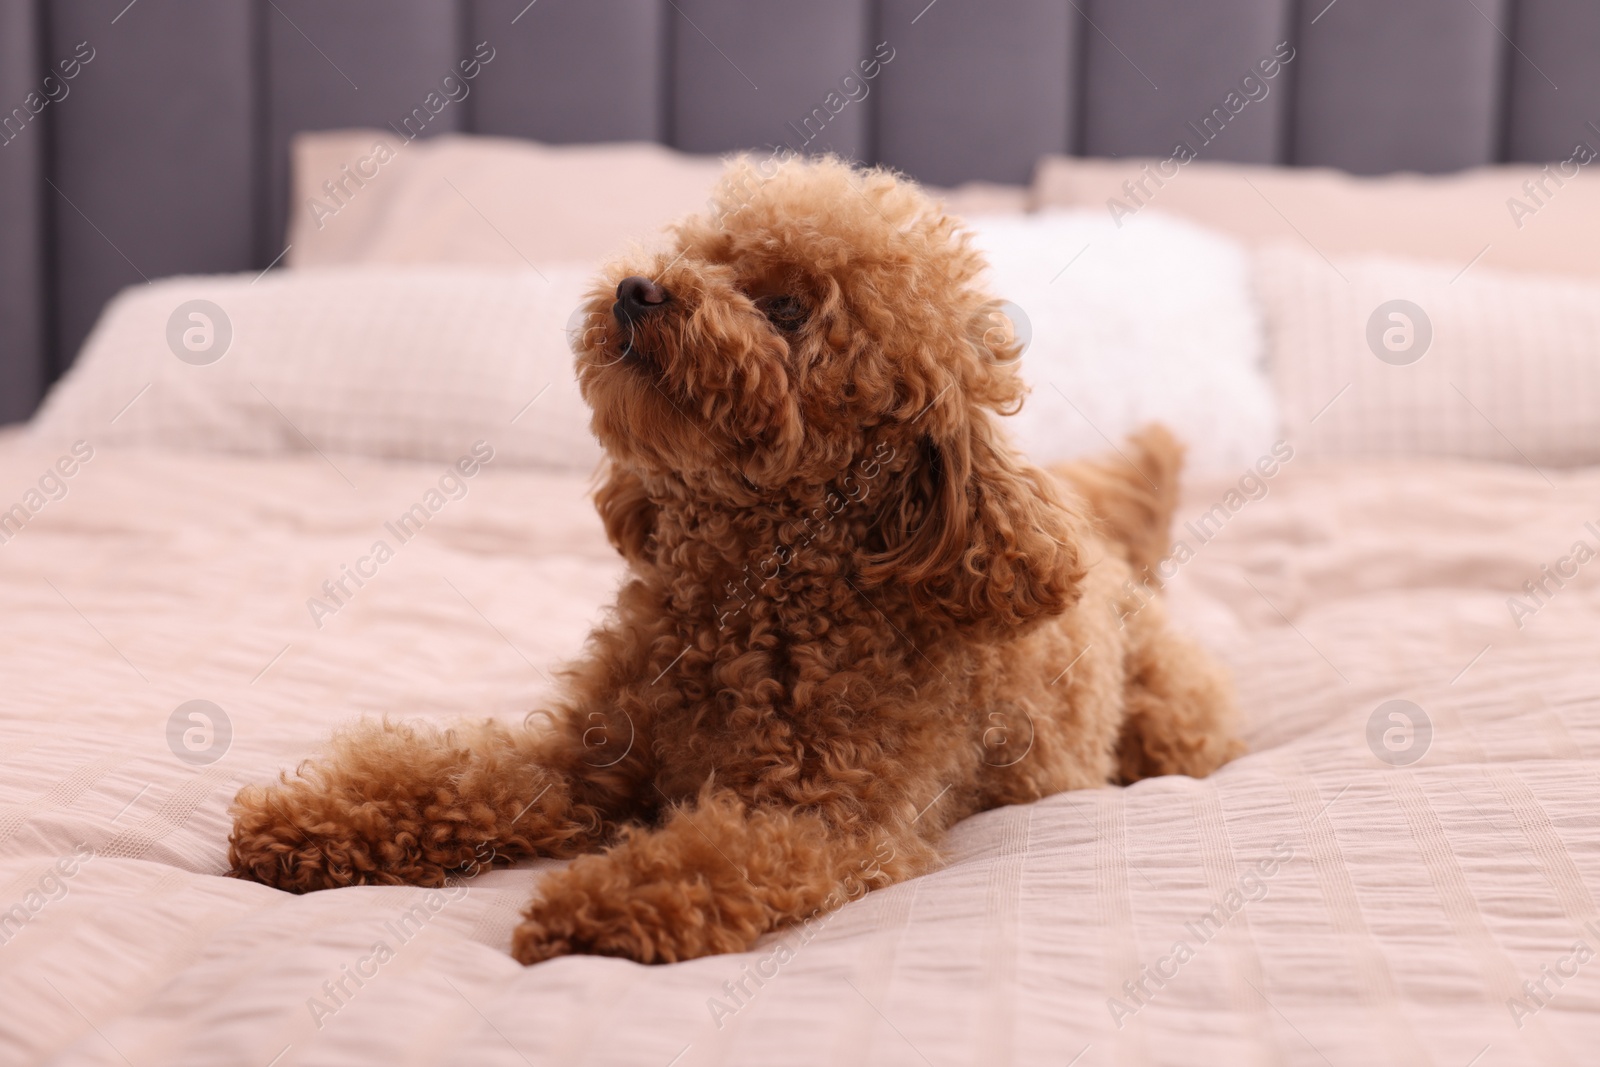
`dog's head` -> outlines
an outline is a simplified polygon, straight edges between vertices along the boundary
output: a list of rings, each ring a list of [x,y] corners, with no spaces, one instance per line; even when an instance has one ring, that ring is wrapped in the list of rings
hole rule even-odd
[[[585,308],[589,326],[575,342],[581,390],[593,409],[592,427],[609,455],[613,474],[599,496],[612,538],[627,555],[645,551],[649,498],[620,479],[680,485],[685,495],[740,506],[804,495],[803,490],[854,484],[847,497],[874,518],[857,569],[866,582],[910,587],[920,607],[940,610],[959,622],[1016,624],[1065,609],[1081,577],[1076,516],[1058,497],[1051,479],[1016,459],[999,433],[992,414],[1014,411],[1025,393],[1014,367],[1018,346],[993,300],[974,283],[984,264],[956,223],[910,182],[829,159],[732,163],[709,213],[677,224],[675,248],[610,267]]]

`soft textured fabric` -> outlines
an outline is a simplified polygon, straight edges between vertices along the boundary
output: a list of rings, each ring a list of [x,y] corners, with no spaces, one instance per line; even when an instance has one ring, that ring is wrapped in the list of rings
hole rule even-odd
[[[1265,372],[1261,322],[1251,291],[1249,257],[1237,242],[1162,213],[1145,215],[1120,230],[1099,212],[1077,211],[1010,217],[980,216],[970,220],[977,245],[990,260],[989,290],[1006,301],[1011,327],[1027,342],[1017,365],[1032,392],[1021,411],[1007,420],[1017,444],[1039,463],[1103,452],[1149,422],[1161,421],[1187,444],[1189,468],[1205,477],[1245,468],[1269,451],[1278,431],[1278,413]]]
[[[1064,795],[975,817],[954,830],[942,870],[850,903],[804,944],[780,935],[755,952],[660,967],[577,957],[521,969],[506,954],[511,927],[535,880],[531,870],[496,870],[445,896],[407,888],[357,888],[296,897],[222,877],[232,792],[294,765],[339,724],[359,715],[519,717],[540,705],[557,661],[574,654],[621,572],[578,478],[488,465],[319,630],[304,604],[445,474],[443,464],[339,462],[347,482],[316,454],[276,459],[137,456],[102,448],[64,480],[67,489],[0,545],[0,611],[11,620],[0,663],[0,1062],[70,1064],[730,1064],[1381,1064],[1487,1064],[1582,1064],[1600,1036],[1595,980],[1600,849],[1593,804],[1600,766],[1599,570],[1588,564],[1515,622],[1506,600],[1581,538],[1593,546],[1600,471],[1539,476],[1505,466],[1440,463],[1316,466],[1294,456],[1261,484],[1244,476],[1192,486],[1176,531],[1193,552],[1169,583],[1176,620],[1233,666],[1252,752],[1205,781],[1170,778]],[[1431,719],[1431,744],[1417,763],[1391,766],[1409,739],[1370,742],[1375,711],[1392,698],[1414,701]],[[63,457],[0,440],[0,506],[10,506]],[[233,740],[219,760],[195,764],[221,734],[174,712],[197,698],[224,708]]]
[[[453,266],[332,268],[243,276],[177,278],[128,289],[108,308],[80,359],[52,391],[32,428],[41,438],[60,443],[81,436],[98,443],[130,443],[196,450],[267,454],[303,451],[449,461],[480,437],[496,447],[501,462],[589,472],[600,456],[574,376],[568,331],[582,326],[573,315],[593,279],[588,268],[545,265],[541,270]],[[211,350],[185,351],[188,331],[194,344]],[[188,309],[194,300],[210,301],[211,308]]]
[[[1539,468],[1600,463],[1600,281],[1477,270],[1463,274],[1451,264],[1386,259],[1324,259],[1295,246],[1273,246],[1256,256],[1256,287],[1267,329],[1272,373],[1287,433],[1306,456],[1319,458],[1440,456],[1489,459]]]
[[[1197,160],[1184,164],[1175,159],[1081,159],[1055,156],[1040,161],[1031,190],[1038,207],[1090,208],[1123,221],[1150,208],[1169,212],[1232,235],[1252,245],[1289,241],[1326,256],[1383,254],[1441,260],[1460,270],[1468,266],[1600,276],[1600,180],[1592,173],[1598,139],[1570,146],[1547,168],[1530,165],[1487,166],[1445,175],[1396,174],[1379,177],[1356,177],[1328,168],[1284,168]]]
[[[527,266],[566,261],[596,264],[626,249],[634,241],[652,242],[664,226],[682,216],[704,210],[723,171],[723,159],[641,143],[552,146],[529,141],[455,134],[413,143],[384,130],[339,130],[300,134],[293,143],[293,175],[287,267],[347,264],[464,263]],[[957,214],[1023,210],[1029,198],[1022,187],[978,182],[940,194]]]

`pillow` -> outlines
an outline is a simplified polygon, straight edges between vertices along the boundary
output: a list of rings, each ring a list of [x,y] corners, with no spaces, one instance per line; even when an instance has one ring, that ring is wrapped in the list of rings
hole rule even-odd
[[[1171,160],[1098,160],[1046,157],[1036,170],[1033,193],[1038,206],[1091,208],[1126,221],[1146,205],[1215,228],[1252,245],[1274,242],[1297,243],[1327,256],[1381,254],[1444,261],[1459,270],[1474,262],[1473,271],[1483,267],[1600,276],[1600,179],[1591,174],[1594,151],[1580,143],[1565,161],[1547,166],[1491,166],[1438,177],[1407,174],[1360,178],[1329,169],[1256,166],[1198,160],[1181,166]]]
[[[723,168],[719,159],[686,155],[658,145],[639,143],[555,147],[519,140],[451,134],[411,143],[391,132],[358,130],[300,134],[292,145],[293,180],[286,264],[292,267],[363,263],[477,263],[523,267],[550,262],[596,263],[622,250],[633,239],[650,237],[675,218],[704,209]]]
[[[592,278],[587,268],[546,266],[541,271],[453,267],[323,268],[249,275],[172,278],[126,289],[107,307],[74,365],[52,390],[32,425],[32,432],[53,441],[83,438],[94,444],[132,444],[259,454],[310,451],[449,462],[480,438],[495,449],[497,462],[591,471],[601,455],[578,390],[565,330]]]
[[[705,209],[724,168],[718,157],[688,155],[652,143],[552,146],[529,141],[455,134],[411,143],[388,131],[346,130],[298,134],[292,145],[293,188],[286,265],[292,267],[369,263],[468,263],[522,266],[552,262],[598,263],[621,251],[631,240],[654,240],[667,223]],[[1022,212],[1029,196],[1022,187],[973,182],[954,190],[933,190],[955,214]]]
[[[1271,363],[1289,441],[1306,458],[1453,456],[1553,467],[1600,462],[1600,283],[1568,278],[1505,274],[1479,268],[1460,276],[1458,266],[1376,258],[1327,261],[1301,248],[1279,245],[1259,252],[1254,273],[1267,328]]]
[[[924,190],[939,201],[947,213],[965,218],[1000,215],[1021,216],[1029,211],[1031,194],[1027,188],[983,181],[973,181],[951,189],[924,185]]]
[[[1032,390],[1021,411],[1008,420],[1014,440],[1039,463],[1104,452],[1147,422],[1162,421],[1189,446],[1188,470],[1195,475],[1237,475],[1270,451],[1277,433],[1277,414],[1264,366],[1262,331],[1251,293],[1248,255],[1235,242],[1156,212],[1142,214],[1119,229],[1101,212],[1050,212],[1026,218],[980,218],[970,221],[975,241],[991,261],[989,284],[996,294],[1011,303],[1018,332],[1030,338],[1018,368]]]

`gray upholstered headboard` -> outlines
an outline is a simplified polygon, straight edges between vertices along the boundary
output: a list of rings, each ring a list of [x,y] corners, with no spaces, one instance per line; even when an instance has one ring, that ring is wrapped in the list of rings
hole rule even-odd
[[[481,41],[496,50],[466,99],[432,114],[424,132],[471,131],[560,142],[647,139],[705,152],[797,142],[810,115],[815,147],[894,165],[932,184],[977,179],[1024,182],[1039,154],[1164,155],[1282,40],[1298,53],[1266,97],[1249,105],[1203,153],[1211,159],[1341,167],[1355,172],[1444,171],[1486,162],[1564,159],[1600,118],[1600,3],[1588,0],[590,0],[0,0],[0,422],[27,416],[48,384],[71,359],[106,299],[122,286],[171,273],[262,269],[283,251],[289,137],[298,130],[400,124]],[[841,84],[882,41],[895,51],[862,99],[837,103],[862,89]]]

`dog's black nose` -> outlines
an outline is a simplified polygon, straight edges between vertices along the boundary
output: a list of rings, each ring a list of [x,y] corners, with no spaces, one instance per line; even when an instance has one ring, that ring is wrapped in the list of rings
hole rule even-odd
[[[663,305],[668,299],[668,293],[656,282],[641,276],[630,276],[620,282],[616,291],[616,309],[619,314],[630,319],[636,318]]]

